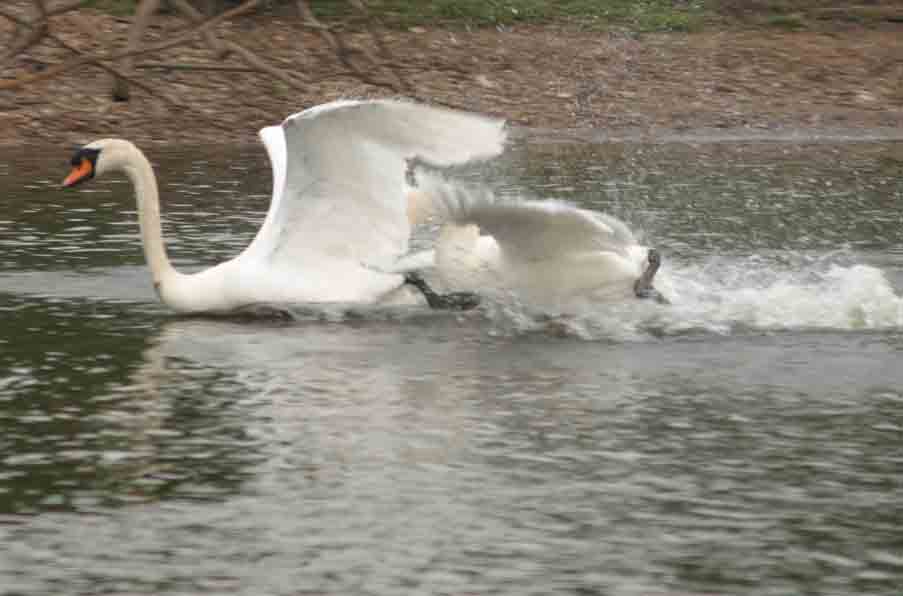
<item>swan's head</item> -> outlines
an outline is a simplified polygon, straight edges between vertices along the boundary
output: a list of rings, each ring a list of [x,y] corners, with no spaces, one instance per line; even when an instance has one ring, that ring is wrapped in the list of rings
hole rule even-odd
[[[85,146],[78,149],[72,157],[70,161],[72,168],[70,172],[62,182],[62,186],[69,187],[77,185],[94,177],[97,169],[97,163],[100,153],[100,149],[89,146]]]
[[[72,168],[69,174],[62,182],[62,187],[72,187],[100,175],[125,163],[127,154],[136,150],[133,144],[127,141],[119,139],[101,139],[88,144],[76,150],[70,161]]]

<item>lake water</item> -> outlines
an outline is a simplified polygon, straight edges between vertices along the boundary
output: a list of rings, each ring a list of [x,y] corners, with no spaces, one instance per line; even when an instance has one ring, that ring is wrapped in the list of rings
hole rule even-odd
[[[618,215],[665,256],[661,280],[673,294],[672,307],[638,303],[606,307],[551,325],[512,304],[491,304],[476,313],[452,316],[409,309],[351,313],[310,311],[292,322],[178,318],[157,302],[143,263],[131,191],[123,179],[100,180],[78,192],[56,188],[67,169],[67,152],[0,157],[0,594],[244,594],[253,596],[319,594],[579,594],[680,596],[710,594],[900,594],[903,578],[903,150],[902,142],[679,142],[665,143],[520,142],[503,160],[473,173],[502,190],[565,198]],[[160,177],[166,233],[176,266],[191,270],[232,256],[251,240],[269,201],[270,175],[262,149],[150,151]]]

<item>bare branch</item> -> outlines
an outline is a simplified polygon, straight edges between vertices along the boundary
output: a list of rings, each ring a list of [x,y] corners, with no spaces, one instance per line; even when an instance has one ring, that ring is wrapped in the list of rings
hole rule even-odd
[[[347,46],[341,36],[335,33],[328,27],[318,20],[306,0],[295,0],[301,16],[306,20],[306,25],[316,29],[324,41],[332,48],[342,65],[350,71],[353,77],[360,81],[373,86],[390,89],[396,93],[402,90],[394,84],[381,81],[360,69],[350,58],[352,52]],[[364,54],[373,65],[378,67],[379,63],[372,55],[363,50]]]
[[[37,9],[40,20],[46,22],[48,16],[46,7],[43,0],[32,0],[34,5]]]
[[[204,15],[195,9],[190,3],[185,0],[168,0],[170,4],[185,15],[193,23],[198,24],[203,23],[205,19]],[[224,58],[229,52],[218,39],[212,30],[208,30],[203,33],[205,41],[218,59]]]
[[[210,32],[207,41],[211,48],[221,56],[230,52],[237,55],[250,67],[256,71],[261,72],[281,81],[298,90],[305,90],[305,86],[287,73],[272,66],[253,52],[237,43],[231,41],[221,42]],[[168,0],[193,23],[203,23],[204,19],[203,15],[199,12],[185,0]]]
[[[369,12],[364,0],[347,0],[363,18],[363,23],[375,45],[383,61],[383,65],[387,67],[393,74],[398,84],[399,88],[409,93],[413,93],[413,88],[397,67],[394,58],[391,54],[381,35],[377,33],[372,25],[375,19]],[[371,55],[367,57],[375,64],[380,63]]]
[[[85,4],[87,0],[68,0],[48,8],[42,0],[34,0],[40,17],[37,21],[30,23],[22,23],[17,21],[4,12],[0,12],[0,15],[16,23],[17,30],[14,34],[10,49],[0,57],[1,63],[14,57],[40,42],[47,30],[49,17],[57,16],[73,10]],[[18,27],[26,28],[26,34],[19,40]]]
[[[24,76],[12,81],[0,80],[0,90],[17,88],[34,81],[50,79],[68,71],[78,65],[91,64],[117,77],[121,78],[150,95],[159,98],[167,104],[180,109],[192,109],[187,106],[158,91],[152,87],[126,74],[94,57],[85,54],[52,33],[46,33],[47,37],[65,49],[73,53],[76,57],[64,63],[56,65],[36,75]],[[217,127],[223,127],[219,123],[212,119],[202,112],[191,110],[206,121]]]
[[[4,62],[13,58],[41,41],[49,29],[47,18],[47,11],[42,0],[33,0],[33,4],[36,8],[37,16],[36,20],[31,24],[26,26],[27,30],[23,36],[18,40],[14,39],[12,46],[4,55],[0,56],[0,62]]]
[[[296,4],[300,14],[304,20],[306,26],[316,29],[327,44],[335,50],[338,51],[342,44],[333,34],[330,28],[319,21],[308,4],[306,0],[297,0]]]
[[[159,52],[189,43],[199,34],[214,27],[224,21],[246,13],[253,9],[264,0],[247,0],[240,5],[234,8],[208,20],[187,32],[167,41],[149,45],[137,50],[120,52],[105,56],[90,56],[79,52],[79,56],[63,64],[53,66],[42,72],[34,75],[27,75],[11,81],[0,81],[0,89],[13,89],[20,88],[31,82],[49,79],[88,63],[114,62],[128,56],[139,56]],[[34,24],[0,7],[0,16],[29,28],[33,28]],[[50,37],[59,43],[66,43],[54,36]]]
[[[127,50],[133,51],[138,49],[142,36],[149,25],[152,17],[160,7],[160,0],[141,0],[136,9],[134,18],[127,39]],[[115,101],[128,101],[130,94],[127,79],[116,77],[113,82],[112,97]],[[122,71],[130,74],[134,60],[130,55],[122,59]]]
[[[226,46],[231,51],[240,56],[245,63],[277,79],[298,90],[303,91],[307,88],[305,84],[299,81],[282,71],[269,65],[250,50],[233,42],[226,42]]]
[[[111,60],[118,60],[127,56],[138,56],[146,54],[155,53],[183,45],[191,41],[198,35],[210,30],[224,21],[246,14],[261,4],[265,0],[246,0],[242,4],[207,20],[186,32],[168,41],[146,46],[138,50],[118,53],[104,59]]]
[[[47,8],[46,13],[47,17],[57,16],[81,7],[83,5],[87,4],[87,0],[67,0]]]

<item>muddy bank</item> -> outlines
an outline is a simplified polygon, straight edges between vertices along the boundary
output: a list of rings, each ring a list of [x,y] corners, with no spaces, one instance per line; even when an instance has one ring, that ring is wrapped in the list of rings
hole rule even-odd
[[[612,133],[662,135],[698,130],[723,131],[840,130],[903,130],[903,23],[879,28],[854,28],[823,32],[789,32],[762,30],[637,35],[591,32],[556,25],[474,30],[425,29],[387,30],[381,34],[394,61],[417,98],[504,117],[517,126],[561,130],[600,129]],[[303,76],[304,89],[294,89],[268,75],[242,70],[244,63],[234,56],[218,61],[201,42],[139,59],[136,76],[155,93],[135,89],[129,102],[114,102],[110,96],[110,75],[85,64],[57,78],[14,91],[0,91],[0,143],[7,145],[67,145],[102,136],[123,136],[141,143],[254,143],[256,130],[300,109],[341,97],[384,96],[392,92],[353,80],[318,35],[291,18],[261,17],[224,24],[218,32],[261,55],[280,68]],[[124,47],[129,21],[93,11],[81,10],[53,20],[53,32],[80,51],[93,52]],[[66,52],[46,44],[2,66],[2,79],[37,73],[67,58]],[[175,19],[160,18],[146,36],[147,43],[164,39],[180,25]],[[371,47],[367,33],[352,33],[345,37],[354,46]],[[0,20],[0,34],[4,47],[11,38],[12,27]],[[232,70],[179,69],[180,65],[236,68]],[[389,71],[373,73],[385,82],[393,76]]]

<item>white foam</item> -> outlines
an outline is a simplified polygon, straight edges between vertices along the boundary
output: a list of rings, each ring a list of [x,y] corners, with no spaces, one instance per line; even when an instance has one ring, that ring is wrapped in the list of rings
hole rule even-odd
[[[697,320],[703,328],[744,327],[771,330],[810,329],[841,330],[864,329],[890,329],[903,327],[903,299],[897,295],[882,271],[872,266],[862,265],[843,266],[835,264],[816,264],[799,270],[751,269],[745,274],[737,272],[749,269],[746,263],[733,263],[727,280],[708,279],[702,274],[694,283],[684,277],[694,271],[676,271],[672,283],[678,289],[670,327],[679,327],[680,323],[672,319]]]
[[[880,269],[864,264],[844,265],[819,260],[805,263],[775,263],[756,257],[743,258],[717,258],[695,265],[661,270],[655,284],[674,302],[666,306],[639,300],[616,304],[585,305],[578,313],[551,317],[530,312],[513,302],[488,309],[497,329],[506,330],[551,332],[593,339],[636,340],[661,335],[679,335],[692,332],[712,333],[725,335],[750,331],[859,330],[903,330],[903,300]]]

